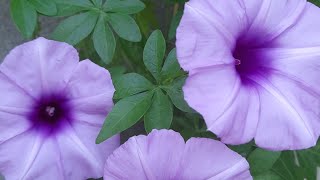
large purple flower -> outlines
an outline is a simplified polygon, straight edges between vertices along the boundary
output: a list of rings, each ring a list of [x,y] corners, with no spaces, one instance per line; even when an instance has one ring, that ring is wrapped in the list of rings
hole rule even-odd
[[[185,98],[189,105],[203,115],[209,130],[217,134],[225,143],[236,144],[246,143],[254,138],[257,145],[261,147],[274,150],[295,149],[301,149],[310,147],[316,144],[320,131],[320,21],[314,20],[320,17],[320,9],[304,0],[190,0],[185,6],[184,14],[180,25],[177,31],[177,50],[179,62],[183,68],[189,72],[189,76],[184,87]]]
[[[130,138],[127,142],[118,148],[107,160],[105,170],[104,179],[109,180],[184,180],[225,179],[231,179],[248,180],[252,179],[249,170],[249,166],[246,160],[238,154],[232,151],[222,143],[211,139],[201,138],[191,138],[185,143],[180,134],[171,130],[154,130],[147,136],[142,135]]]
[[[95,145],[95,139],[109,110],[113,105],[112,99],[114,88],[108,71],[87,60],[79,62],[78,53],[73,47],[65,43],[52,41],[41,38],[32,41],[19,46],[12,50],[0,66],[0,92],[1,96],[0,105],[0,171],[9,180],[23,179],[28,180],[38,180],[42,179],[51,180],[65,179],[72,180],[83,180],[90,177],[100,178],[103,174],[104,161],[111,152],[119,146],[119,136],[115,136],[109,140],[99,145]]]

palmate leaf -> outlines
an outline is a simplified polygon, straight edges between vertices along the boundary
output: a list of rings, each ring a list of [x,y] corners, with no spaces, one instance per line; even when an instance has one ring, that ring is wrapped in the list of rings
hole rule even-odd
[[[96,143],[100,143],[118,133],[122,132],[136,123],[141,119],[148,110],[151,104],[152,100],[153,92],[145,92],[136,95],[125,98],[121,100],[116,104],[115,105],[112,110],[108,115],[98,136],[96,140]]]
[[[170,128],[173,117],[173,109],[172,104],[168,96],[163,93],[161,89],[157,89],[154,94],[152,101],[152,105],[151,106],[145,115],[144,122],[145,128],[147,132],[151,132],[153,128],[154,129],[168,129]]]

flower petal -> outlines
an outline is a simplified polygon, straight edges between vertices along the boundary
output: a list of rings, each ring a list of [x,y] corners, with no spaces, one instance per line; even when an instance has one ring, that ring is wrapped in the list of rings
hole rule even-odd
[[[103,176],[103,170],[105,159],[113,150],[119,146],[119,136],[115,136],[100,145],[94,144],[98,132],[98,128],[93,128],[89,126],[74,124],[73,126],[69,126],[64,132],[56,135],[57,143],[61,155],[60,159],[63,163],[63,169],[65,176],[69,179],[80,179],[95,178],[99,178]]]
[[[81,121],[90,124],[94,126],[100,126],[102,125],[107,114],[113,106],[112,98],[115,90],[109,73],[106,69],[102,68],[88,60],[85,60],[80,62],[76,69],[74,71],[68,83],[68,95],[74,111],[74,121]]]
[[[31,125],[25,116],[31,111],[31,106],[33,102],[33,99],[25,93],[22,89],[18,87],[8,79],[5,75],[0,72],[0,92],[1,96],[0,107],[0,121],[1,119],[0,128],[0,144],[8,140],[13,137],[26,131],[31,128]]]
[[[292,27],[300,17],[303,12],[304,14],[306,4],[306,0],[288,0],[284,1],[274,0],[248,0],[244,1],[244,5],[245,4],[248,23],[250,27],[246,32],[244,39],[250,42],[254,41],[255,45],[269,42],[283,33]],[[259,35],[263,35],[263,38],[258,38]]]
[[[272,42],[276,45],[280,47],[293,48],[304,48],[319,47],[320,39],[319,37],[320,23],[319,21],[314,21],[315,17],[319,17],[320,15],[319,7],[315,6],[314,4],[308,3],[307,3],[302,13],[299,18],[295,23],[294,26],[292,26],[283,33]]]
[[[46,138],[39,147],[39,149],[37,155],[33,157],[32,162],[32,164],[27,172],[24,177],[21,175],[16,179],[22,179],[43,180],[41,179],[52,180],[61,179],[63,180],[68,179],[65,175],[63,169],[63,163],[60,158],[59,150],[54,137],[50,137],[52,138]],[[30,157],[30,154],[27,154],[26,157]],[[29,151],[24,151],[27,152]]]
[[[210,68],[189,76],[183,89],[185,95],[185,99],[191,107],[203,115],[209,130],[217,134],[225,142],[236,144],[245,143],[249,141],[254,137],[259,115],[259,98],[255,89],[248,88],[242,85],[241,80],[237,77],[233,66],[219,66],[221,67]]]
[[[33,167],[34,161],[37,157],[43,143],[43,138],[32,131],[27,131],[16,136],[9,141],[4,142],[0,144],[0,172],[4,175],[6,179],[23,179],[28,177],[30,171]],[[21,154],[22,148],[24,154]]]
[[[236,179],[247,180],[252,179],[249,170],[249,164],[245,159],[235,152],[231,150],[221,142],[210,139],[200,138],[192,138],[187,141],[183,157],[181,163],[181,171],[178,179],[191,180],[216,179]]]
[[[205,0],[193,0],[185,4],[184,14],[177,30],[177,40],[176,44],[177,48],[177,56],[181,67],[187,71],[192,71],[193,69],[217,65],[234,63],[229,46],[235,43],[235,35],[228,31],[235,29],[228,26],[231,24],[235,25],[237,18],[231,18],[231,14],[224,18],[225,13],[219,13],[223,9],[219,9],[220,6],[226,6],[230,5],[229,8],[236,9],[234,13],[237,13],[240,6],[235,7],[238,2],[232,1],[227,1],[231,3],[220,3],[223,1],[217,1],[213,2]],[[233,43],[230,43],[229,39],[233,39]],[[220,22],[227,22],[221,25]],[[215,27],[218,22],[219,26]],[[218,21],[222,19],[225,21]],[[215,24],[211,21],[217,22]],[[227,35],[227,41],[225,35]]]
[[[303,104],[298,103],[301,97],[306,98],[304,103],[312,102],[313,96],[310,102],[310,96],[302,97],[307,94],[295,88],[284,80],[277,82],[283,84],[276,84],[279,86],[274,86],[272,82],[262,78],[250,77],[260,87],[258,91],[259,91],[261,106],[260,116],[255,140],[257,145],[264,148],[274,150],[290,150],[307,148],[315,145],[318,137],[315,137],[312,129],[306,116],[307,112],[304,112]],[[304,93],[302,94],[296,94],[292,96],[293,93]],[[281,86],[281,89],[277,88]],[[292,97],[294,99],[288,99]],[[292,91],[294,92],[287,92]]]
[[[245,159],[236,153],[227,148],[223,143],[211,139],[197,138],[192,138],[185,144],[180,134],[170,130],[154,130],[147,136],[139,136],[130,138],[126,143],[121,146],[107,159],[104,178],[112,180],[120,180],[133,179],[146,180],[151,179],[155,180],[172,179],[198,180],[207,179],[235,179],[239,178],[244,179],[252,179],[249,170],[249,166]]]
[[[252,140],[256,133],[260,112],[260,102],[259,95],[256,89],[251,87],[245,86],[241,86],[237,94],[234,94],[234,99],[220,116],[216,119],[211,119],[207,118],[206,121],[209,131],[213,132],[220,137],[222,142],[235,145],[247,143]]]
[[[105,168],[105,174],[103,178],[113,180],[122,180],[137,179],[141,180],[156,179],[172,179],[177,171],[178,170],[180,161],[185,144],[183,138],[177,133],[173,131],[163,130],[159,131],[154,129],[148,136],[139,136],[130,138],[127,142],[114,152],[108,159]]]
[[[71,46],[65,43],[47,40],[43,38],[39,38],[35,40],[28,42],[17,47],[8,54],[0,66],[0,72],[7,76],[7,78],[34,98],[38,98],[42,93],[51,93],[50,90],[55,89],[62,90],[65,86],[70,74],[76,66],[79,60],[77,51]],[[58,72],[60,73],[53,73]]]

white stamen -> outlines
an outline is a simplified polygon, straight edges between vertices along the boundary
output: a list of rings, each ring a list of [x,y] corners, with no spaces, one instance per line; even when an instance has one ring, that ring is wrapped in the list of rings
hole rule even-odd
[[[46,111],[50,117],[53,117],[55,113],[55,107],[47,106],[46,109]]]
[[[241,64],[241,60],[237,59],[235,59],[235,65],[240,65]]]

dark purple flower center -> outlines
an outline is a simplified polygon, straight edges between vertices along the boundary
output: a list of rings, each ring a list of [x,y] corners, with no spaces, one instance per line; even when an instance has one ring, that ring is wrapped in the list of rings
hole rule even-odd
[[[265,68],[267,67],[267,63],[271,63],[270,58],[265,52],[264,49],[272,46],[271,43],[265,42],[267,43],[260,43],[263,42],[263,33],[260,34],[254,34],[252,35],[248,34],[239,37],[234,48],[233,49],[233,56],[235,60],[235,67],[243,83],[247,83],[250,82],[250,77],[255,76],[267,76],[269,72],[269,69]],[[248,39],[248,36],[252,36],[250,37]]]
[[[33,110],[30,114],[29,119],[34,127],[38,130],[47,133],[51,134],[61,130],[66,123],[70,123],[71,117],[71,107],[68,103],[68,99],[62,95],[56,95],[50,95],[42,96],[38,101],[37,100],[33,106]]]

